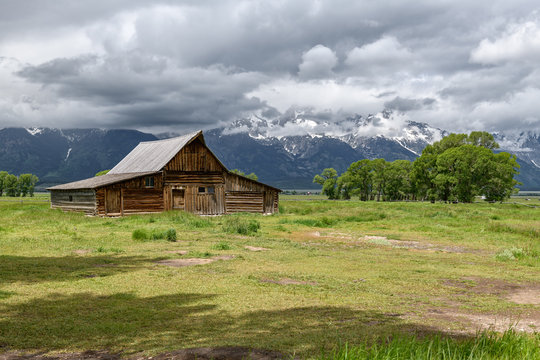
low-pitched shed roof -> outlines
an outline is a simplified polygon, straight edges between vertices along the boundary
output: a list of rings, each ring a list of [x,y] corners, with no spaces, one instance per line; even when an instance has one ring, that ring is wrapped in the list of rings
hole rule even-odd
[[[179,137],[155,141],[141,142],[123,159],[112,169],[107,174],[120,174],[146,172],[155,172],[159,171],[185,146],[202,133],[202,131],[198,131],[193,133],[187,134]]]
[[[109,173],[104,175],[73,182],[65,184],[63,184],[48,188],[47,190],[64,190],[87,189],[95,189],[102,186],[109,185],[142,176],[151,175],[157,172],[152,171],[150,172],[131,173],[121,174],[111,174]]]

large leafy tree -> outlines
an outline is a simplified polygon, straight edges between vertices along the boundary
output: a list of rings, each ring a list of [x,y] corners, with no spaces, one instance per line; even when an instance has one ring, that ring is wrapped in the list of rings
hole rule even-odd
[[[343,186],[350,190],[350,195],[357,195],[359,199],[365,201],[369,200],[372,191],[373,177],[372,169],[373,169],[372,163],[369,159],[365,159],[352,163],[342,176],[342,182]]]
[[[329,199],[336,199],[340,196],[337,190],[337,183],[338,175],[336,170],[332,168],[327,168],[319,175],[315,175],[313,182],[322,185],[322,193],[328,196]]]
[[[8,172],[6,171],[0,171],[0,196],[2,196],[5,189],[5,179],[8,174]]]
[[[5,177],[4,182],[4,188],[7,196],[13,196],[11,197],[19,196],[20,192],[18,179],[15,175],[9,174]]]
[[[18,180],[19,184],[20,194],[24,197],[28,195],[32,197],[34,196],[34,192],[35,186],[38,181],[38,177],[32,174],[21,174]]]
[[[382,158],[372,160],[371,164],[372,170],[372,190],[376,196],[377,201],[380,201],[382,196],[384,195],[388,180],[388,169],[391,164]]]
[[[389,163],[385,171],[385,175],[386,179],[384,187],[384,193],[387,200],[403,200],[408,198],[412,191],[410,175],[411,174],[412,166],[411,162],[407,160],[396,160],[390,163]]]

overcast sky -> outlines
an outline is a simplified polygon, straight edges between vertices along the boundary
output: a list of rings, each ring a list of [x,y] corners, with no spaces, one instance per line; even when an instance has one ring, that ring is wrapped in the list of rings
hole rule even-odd
[[[329,114],[369,114],[391,109],[403,117],[453,131],[482,130],[540,130],[540,15],[538,1],[503,0],[475,1],[400,1],[314,0],[266,1],[218,0],[212,1],[60,0],[48,1],[34,0],[16,1],[0,0],[0,127],[23,126],[132,128],[155,132],[210,128],[250,114],[279,114],[292,107],[309,108]]]

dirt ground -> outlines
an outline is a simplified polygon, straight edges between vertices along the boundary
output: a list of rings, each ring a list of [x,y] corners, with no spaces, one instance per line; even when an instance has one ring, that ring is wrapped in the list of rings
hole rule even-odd
[[[219,256],[216,256],[208,258],[197,258],[175,259],[170,259],[157,261],[156,263],[160,265],[175,267],[183,267],[188,266],[203,265],[211,263],[220,260],[230,260],[234,258],[234,255],[223,255]]]
[[[0,360],[118,360],[122,359],[135,360],[213,360],[270,360],[290,358],[281,353],[273,351],[238,347],[217,347],[213,348],[201,348],[183,349],[150,357],[139,355],[123,357],[122,354],[117,354],[104,351],[88,351],[81,353],[71,353],[51,354],[35,353],[25,354],[18,352],[11,352],[0,354]]]

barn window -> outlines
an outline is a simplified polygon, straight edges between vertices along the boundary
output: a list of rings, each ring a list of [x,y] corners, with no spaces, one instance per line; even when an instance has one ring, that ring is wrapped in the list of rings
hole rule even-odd
[[[154,177],[152,176],[149,176],[145,177],[145,186],[149,188],[153,188],[154,186]]]
[[[206,191],[205,187],[199,187],[198,190],[199,193],[205,193],[206,192],[205,189]]]
[[[69,195],[69,201],[72,202],[73,200],[73,196],[71,195]]]
[[[207,193],[212,194],[216,193],[215,192],[215,190],[213,186],[209,186],[208,188],[207,186]]]

